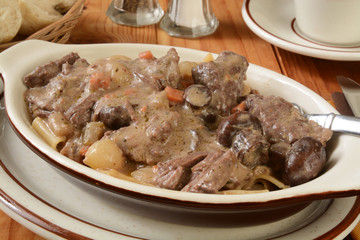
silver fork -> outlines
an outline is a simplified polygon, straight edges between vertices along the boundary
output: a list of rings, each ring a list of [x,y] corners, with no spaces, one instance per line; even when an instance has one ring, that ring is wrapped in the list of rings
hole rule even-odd
[[[341,115],[332,113],[326,114],[306,114],[300,106],[294,103],[292,103],[299,111],[302,114],[308,119],[316,122],[322,127],[330,129],[335,132],[347,133],[356,135],[360,135],[360,118],[356,117]]]

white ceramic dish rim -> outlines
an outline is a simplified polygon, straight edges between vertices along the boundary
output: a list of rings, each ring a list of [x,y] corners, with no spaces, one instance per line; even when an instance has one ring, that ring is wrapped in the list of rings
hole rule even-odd
[[[137,53],[146,50],[151,49],[155,56],[162,56],[171,46],[140,44],[108,44],[86,45],[63,45],[34,40],[30,40],[17,45],[3,52],[0,56],[0,71],[5,81],[4,94],[7,114],[13,127],[22,140],[45,159],[57,167],[85,181],[108,190],[125,195],[156,202],[195,207],[210,208],[217,206],[228,208],[256,207],[261,206],[267,207],[280,203],[291,203],[305,200],[309,201],[317,199],[350,196],[359,194],[360,186],[360,172],[354,170],[360,168],[360,162],[356,159],[360,146],[360,138],[347,135],[336,136],[339,146],[333,153],[329,163],[330,167],[325,173],[314,180],[299,186],[267,193],[239,195],[215,195],[179,192],[151,187],[117,179],[100,173],[83,165],[76,163],[50,148],[32,129],[23,102],[22,94],[25,89],[21,81],[24,75],[32,70],[37,66],[58,58],[72,51],[77,52],[83,57],[91,62],[96,59],[116,54],[122,54],[137,58]],[[250,86],[259,90],[264,94],[269,94],[274,91],[273,84],[277,85],[275,94],[300,104],[306,111],[322,113],[337,112],[330,104],[312,91],[297,82],[282,75],[255,65],[251,64],[248,71],[248,81]],[[200,51],[176,47],[182,60],[201,60],[208,53]],[[355,171],[346,174],[349,170]]]
[[[295,17],[292,1],[280,0],[245,0],[242,7],[242,15],[247,26],[256,34],[261,38],[279,47],[292,52],[312,57],[331,60],[354,61],[360,60],[360,42],[358,46],[349,46],[345,47],[337,46],[332,46],[316,42],[303,36],[296,28],[296,23],[293,30],[292,22]],[[252,11],[252,3],[258,7],[256,11]],[[284,17],[286,15],[287,22],[280,22]],[[278,6],[282,10],[274,9],[274,6]],[[283,29],[284,33],[279,33],[279,29]],[[276,10],[280,13],[277,15]]]

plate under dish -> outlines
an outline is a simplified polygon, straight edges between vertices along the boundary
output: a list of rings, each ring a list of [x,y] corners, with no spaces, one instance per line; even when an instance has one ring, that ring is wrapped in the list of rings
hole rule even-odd
[[[12,130],[6,118],[2,102],[0,108],[0,209],[31,230],[48,239],[137,239],[141,238],[152,239],[238,239],[238,235],[245,239],[262,239],[266,238],[279,239],[330,239],[343,239],[355,226],[359,220],[360,204],[360,197],[352,197],[323,200],[314,202],[301,211],[289,217],[276,221],[258,225],[244,226],[236,221],[236,216],[229,213],[225,214],[226,221],[221,221],[211,214],[184,213],[180,211],[176,213],[149,209],[145,206],[141,206],[104,195],[83,185],[73,184],[59,171],[41,159],[25,146]]]
[[[245,0],[242,9],[242,15],[247,26],[258,36],[274,45],[289,51],[308,56],[324,59],[334,60],[353,61],[360,60],[360,43],[352,46],[334,46],[323,43],[317,42],[306,37],[297,29],[293,3],[293,1],[283,0]]]

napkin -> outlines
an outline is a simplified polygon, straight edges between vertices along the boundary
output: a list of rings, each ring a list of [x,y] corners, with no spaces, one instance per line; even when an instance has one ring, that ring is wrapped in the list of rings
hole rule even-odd
[[[350,116],[354,116],[354,115],[343,93],[341,92],[333,92],[332,95],[333,102],[329,102],[339,111],[340,114]],[[357,224],[357,225],[350,234],[351,235],[347,238],[345,239],[351,240],[349,239],[356,240],[360,240],[360,223]]]

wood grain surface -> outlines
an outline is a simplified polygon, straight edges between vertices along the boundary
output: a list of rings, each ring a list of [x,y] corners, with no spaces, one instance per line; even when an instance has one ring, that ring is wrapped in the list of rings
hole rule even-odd
[[[212,0],[214,13],[220,23],[218,30],[213,35],[195,39],[187,39],[170,37],[167,33],[160,29],[158,25],[154,25],[143,27],[130,27],[114,24],[106,15],[106,11],[111,1],[109,0],[86,0],[83,14],[73,32],[69,42],[77,44],[92,43],[146,43],[176,46],[202,50],[218,53],[224,50],[231,50],[247,57],[248,61],[250,62],[283,74],[305,85],[317,93],[330,102],[332,101],[332,93],[341,91],[336,81],[336,75],[344,75],[353,78],[355,81],[360,82],[360,61],[348,62],[324,60],[300,55],[280,49],[257,37],[245,24],[241,15],[242,0]],[[0,211],[0,240],[39,239],[43,238],[28,230],[23,226],[19,224]],[[161,0],[160,3],[164,10],[166,10],[167,0]]]

